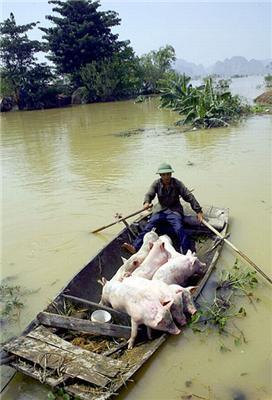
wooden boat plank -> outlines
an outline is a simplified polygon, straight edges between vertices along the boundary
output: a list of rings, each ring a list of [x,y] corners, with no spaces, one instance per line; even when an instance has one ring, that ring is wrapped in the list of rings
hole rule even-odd
[[[65,389],[68,393],[73,395],[83,400],[106,400],[114,396],[123,385],[129,379],[134,375],[136,371],[140,369],[143,364],[150,358],[163,343],[169,335],[168,334],[164,334],[158,338],[140,345],[139,349],[141,348],[141,356],[136,357],[136,355],[138,348],[136,347],[130,350],[132,360],[135,359],[135,362],[127,372],[123,374],[118,380],[112,383],[107,391],[101,390],[97,388],[97,390],[90,392],[85,387],[81,385],[76,383],[71,385],[66,386]],[[146,351],[142,351],[143,346]]]
[[[80,378],[96,384],[100,386],[104,386],[109,382],[108,377],[112,378],[116,376],[121,370],[126,368],[126,364],[122,361],[116,360],[82,349],[67,342],[43,327],[39,327],[34,331],[30,332],[26,337],[21,337],[5,345],[5,350],[38,364],[44,367],[45,360],[48,367],[53,369],[56,368],[56,364],[62,361],[64,365],[60,366],[66,375]],[[50,354],[46,359],[42,356]]]
[[[64,374],[74,378],[78,378],[102,387],[106,386],[110,381],[110,379],[98,372],[94,370],[94,364],[89,362],[81,357],[79,358],[75,355],[51,345],[46,344],[40,341],[27,337],[21,337],[16,339],[9,345],[4,345],[8,350],[14,354],[41,366],[43,368],[49,368],[55,371],[59,370]]]
[[[68,329],[76,331],[83,333],[98,334],[107,336],[120,338],[124,338],[129,339],[131,332],[131,328],[128,326],[117,325],[108,323],[97,323],[82,319],[73,317],[69,317],[57,314],[50,313],[46,312],[40,312],[37,317],[40,323],[44,325],[55,327]]]
[[[20,360],[17,362],[12,362],[10,365],[15,369],[20,372],[29,376],[41,382],[42,383],[46,383],[52,387],[55,387],[59,385],[64,383],[69,377],[68,375],[63,374],[63,375],[59,377],[51,376],[46,375],[48,376],[43,377],[41,370],[35,369],[34,366]]]
[[[75,355],[78,357],[82,357],[89,361],[90,363],[95,362],[98,364],[95,367],[97,371],[104,374],[108,376],[115,376],[117,371],[121,368],[125,368],[127,366],[121,361],[117,360],[83,349],[68,342],[56,335],[51,333],[49,330],[42,326],[39,327],[29,333],[27,336],[41,341],[47,344],[52,345]]]

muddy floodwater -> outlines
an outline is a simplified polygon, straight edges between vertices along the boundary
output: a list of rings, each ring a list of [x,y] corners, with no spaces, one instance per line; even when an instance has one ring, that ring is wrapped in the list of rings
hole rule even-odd
[[[23,305],[18,322],[3,326],[3,338],[18,334],[61,289],[123,226],[117,225],[96,235],[89,234],[91,230],[113,221],[116,213],[129,214],[141,208],[144,193],[154,179],[157,166],[163,161],[170,161],[175,171],[175,176],[183,181],[194,193],[200,203],[230,208],[230,240],[260,266],[266,274],[272,276],[271,242],[271,176],[272,170],[271,153],[272,115],[251,116],[231,127],[183,133],[173,124],[178,118],[175,113],[159,109],[157,98],[146,102],[135,104],[131,101],[97,104],[50,110],[6,113],[1,115],[2,150],[2,236],[1,277],[12,286],[18,285],[29,293],[21,298]],[[247,317],[234,319],[235,325],[244,335],[246,342],[236,346],[232,336],[225,337],[215,332],[197,334],[188,328],[179,336],[169,338],[117,398],[129,400],[177,400],[181,399],[238,400],[272,400],[271,374],[272,370],[271,338],[272,334],[272,312],[271,287],[261,276],[254,295],[259,301],[250,302],[247,297],[241,297],[237,302],[246,309]],[[3,400],[45,400],[50,389],[18,373],[3,393]],[[231,268],[237,258],[233,251],[225,247],[217,265],[217,272]],[[259,95],[258,82],[253,85]],[[229,351],[221,351],[223,346]],[[234,88],[239,91],[239,84]]]

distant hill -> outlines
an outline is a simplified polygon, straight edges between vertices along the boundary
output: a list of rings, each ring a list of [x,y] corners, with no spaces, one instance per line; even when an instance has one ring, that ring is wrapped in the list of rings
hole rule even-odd
[[[206,70],[202,64],[197,65],[191,62],[187,62],[186,60],[182,59],[177,59],[173,68],[179,72],[185,73],[188,76],[195,77],[200,76],[207,75],[207,71]]]
[[[240,56],[235,56],[229,59],[228,58],[223,61],[218,61],[213,65],[209,67],[205,68],[202,64],[197,65],[182,59],[177,59],[175,63],[174,68],[176,70],[192,77],[193,78],[210,74],[215,74],[224,77],[229,77],[237,75],[264,75],[272,72],[272,59],[262,60],[256,60],[254,59],[248,60],[244,57]]]

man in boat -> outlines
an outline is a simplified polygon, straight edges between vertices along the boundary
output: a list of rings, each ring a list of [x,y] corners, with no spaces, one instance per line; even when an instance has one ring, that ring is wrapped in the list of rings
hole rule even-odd
[[[189,189],[179,180],[171,176],[174,171],[169,163],[162,163],[156,173],[160,175],[160,179],[155,180],[144,197],[144,207],[146,210],[152,206],[152,201],[157,194],[158,202],[153,209],[151,218],[143,230],[134,241],[133,244],[125,243],[121,246],[132,254],[139,250],[142,244],[144,235],[153,229],[159,228],[161,234],[169,234],[170,237],[175,238],[176,246],[181,253],[186,254],[189,249],[193,250],[190,240],[185,232],[183,224],[183,208],[180,202],[180,197],[185,201],[190,203],[191,207],[196,213],[198,221],[201,222],[203,218],[202,208]]]

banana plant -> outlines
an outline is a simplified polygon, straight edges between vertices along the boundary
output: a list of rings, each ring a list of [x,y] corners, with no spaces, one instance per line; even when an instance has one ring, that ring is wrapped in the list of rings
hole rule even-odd
[[[217,85],[216,87],[211,77],[207,78],[204,85],[200,87],[193,87],[190,83],[190,78],[184,75],[174,73],[166,80],[163,83],[161,91],[161,106],[177,112],[185,118],[178,121],[177,124],[186,124],[190,123],[194,126],[207,128],[215,126],[226,126],[230,120],[234,119],[239,116],[245,111],[246,107],[242,105],[240,98],[231,94],[226,86],[223,92]]]

